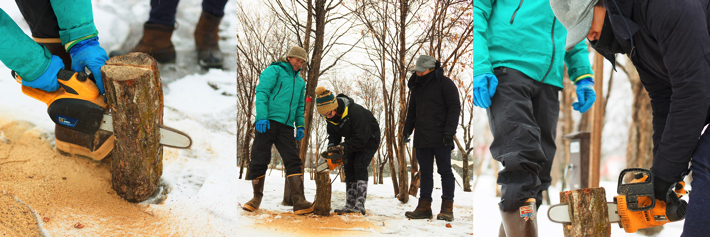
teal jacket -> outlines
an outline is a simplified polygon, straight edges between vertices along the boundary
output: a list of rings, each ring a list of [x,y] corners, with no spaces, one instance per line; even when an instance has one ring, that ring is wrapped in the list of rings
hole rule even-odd
[[[584,42],[580,42],[569,53],[564,50],[567,32],[563,25],[556,19],[550,6],[550,2],[546,0],[474,0],[474,29],[473,33],[474,53],[473,67],[475,76],[487,73],[493,73],[493,68],[502,66],[515,69],[537,81],[562,88],[562,81],[564,68],[563,63],[567,65],[570,79],[575,81],[592,75],[587,48]]]
[[[16,71],[25,81],[33,81],[45,72],[49,66],[51,55],[48,49],[37,43],[20,29],[10,16],[0,8],[0,31],[3,35],[0,39],[0,61],[12,70]],[[51,0],[51,4],[57,18],[57,22],[59,26],[59,33],[61,41],[67,52],[75,44],[80,41],[94,37],[98,35],[93,19],[92,5],[90,0]]]
[[[280,61],[273,63],[261,73],[259,83],[256,88],[256,117],[255,121],[266,119],[275,121],[293,127],[295,122],[296,128],[304,126],[305,85],[305,81],[299,76],[299,72],[294,71],[292,65],[284,61]]]

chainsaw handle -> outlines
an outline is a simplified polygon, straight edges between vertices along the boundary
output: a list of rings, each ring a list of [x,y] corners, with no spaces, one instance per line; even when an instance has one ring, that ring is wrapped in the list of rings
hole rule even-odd
[[[637,168],[628,168],[621,171],[618,182],[617,190],[617,194],[626,196],[628,209],[632,211],[644,211],[653,209],[655,207],[656,201],[654,193],[653,180],[653,174],[649,169]],[[636,178],[630,183],[622,183],[626,173],[636,172],[637,175],[640,174],[644,176]],[[651,205],[640,207],[639,197],[649,197],[651,201]]]

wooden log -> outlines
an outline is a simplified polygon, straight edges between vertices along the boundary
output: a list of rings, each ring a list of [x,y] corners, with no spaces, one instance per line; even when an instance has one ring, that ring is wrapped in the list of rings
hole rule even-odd
[[[330,215],[331,205],[331,193],[332,193],[330,176],[328,171],[324,171],[316,173],[316,186],[317,184],[316,197],[314,203],[314,214],[322,216],[326,216],[326,217]]]
[[[611,226],[608,217],[608,210],[605,192],[604,188],[590,188],[573,190],[560,192],[560,203],[567,203],[569,208],[570,224],[563,224],[564,237],[608,237],[611,233]]]
[[[159,142],[160,138],[159,127],[163,120],[163,96],[160,75],[156,61],[146,53],[131,53],[124,55],[110,58],[101,69],[109,105],[112,115],[115,140],[111,167],[112,179],[112,186],[119,196],[131,202],[140,202],[145,200],[157,190],[162,171],[162,162],[163,150]]]

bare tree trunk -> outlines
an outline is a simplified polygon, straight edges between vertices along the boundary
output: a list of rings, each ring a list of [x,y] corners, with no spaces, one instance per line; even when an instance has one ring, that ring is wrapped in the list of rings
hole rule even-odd
[[[162,174],[162,163],[163,149],[159,143],[160,139],[159,125],[163,123],[163,94],[157,62],[147,54],[141,53],[131,53],[126,55],[114,57],[108,60],[101,70],[105,79],[106,91],[109,106],[112,111],[114,134],[116,138],[112,158],[111,170],[112,176],[112,186],[119,196],[131,202],[141,202],[150,197],[157,188]]]
[[[416,156],[416,149],[415,149],[410,153],[411,157],[410,161],[411,165],[411,174],[412,174],[411,178],[411,182],[409,190],[409,195],[416,197],[420,186],[420,174],[418,168],[418,162]]]
[[[652,136],[653,132],[652,119],[653,119],[650,99],[640,80],[640,78],[632,62],[627,57],[627,62],[623,68],[629,79],[631,86],[633,96],[632,113],[632,119],[629,128],[629,138],[628,138],[626,167],[650,168],[653,160],[653,152],[652,154],[653,145]]]

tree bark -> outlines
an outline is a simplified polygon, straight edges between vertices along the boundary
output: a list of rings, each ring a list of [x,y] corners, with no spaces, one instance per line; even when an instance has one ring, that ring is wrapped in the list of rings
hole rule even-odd
[[[608,208],[604,188],[586,188],[560,192],[560,203],[568,203],[571,224],[563,224],[564,237],[578,237],[603,236],[607,237],[611,235],[611,225],[608,219]]]
[[[416,149],[413,149],[411,153],[411,157],[410,161],[411,165],[411,182],[409,190],[409,195],[416,197],[420,186],[420,173],[418,167],[418,162],[416,156]]]
[[[315,199],[314,204],[314,214],[322,216],[329,216],[331,208],[331,195],[332,193],[330,176],[328,171],[324,171],[316,173],[316,180],[317,190]]]
[[[112,186],[119,196],[131,202],[140,202],[146,200],[157,189],[162,172],[162,147],[159,143],[160,137],[159,126],[163,121],[163,97],[160,76],[156,61],[146,53],[131,53],[126,55],[114,57],[108,60],[101,70],[104,78],[109,107],[112,111],[113,124],[115,139],[111,168],[112,178]]]

